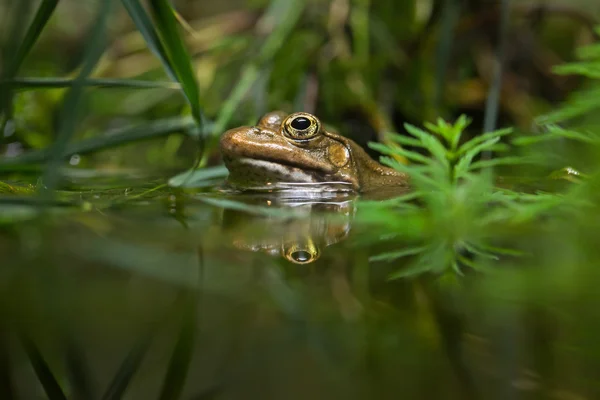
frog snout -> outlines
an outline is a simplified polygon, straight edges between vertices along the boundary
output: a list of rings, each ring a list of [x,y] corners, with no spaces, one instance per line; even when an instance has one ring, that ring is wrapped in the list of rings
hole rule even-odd
[[[232,155],[240,154],[246,146],[248,138],[248,133],[256,133],[252,131],[259,131],[255,128],[247,127],[240,127],[238,128],[230,129],[223,134],[220,139],[220,150],[224,157],[228,157]]]

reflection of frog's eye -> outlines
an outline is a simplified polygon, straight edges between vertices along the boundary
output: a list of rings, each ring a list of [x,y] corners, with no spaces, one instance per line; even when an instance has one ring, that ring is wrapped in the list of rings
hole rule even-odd
[[[284,244],[284,257],[289,261],[296,264],[308,264],[313,262],[317,260],[320,256],[320,251],[318,247],[310,239],[305,243],[298,243]]]
[[[311,139],[318,135],[321,128],[319,120],[311,114],[305,113],[294,113],[286,118],[283,124],[283,131],[286,136],[297,141],[302,141]]]

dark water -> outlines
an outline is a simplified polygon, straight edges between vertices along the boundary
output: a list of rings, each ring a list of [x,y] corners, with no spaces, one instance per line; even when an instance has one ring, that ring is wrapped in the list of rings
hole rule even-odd
[[[559,273],[507,270],[489,275],[469,274],[456,280],[427,275],[406,279],[388,281],[389,274],[402,266],[402,262],[369,262],[369,256],[382,249],[375,244],[363,245],[362,237],[377,234],[357,223],[357,198],[350,196],[306,200],[262,195],[231,196],[199,194],[166,189],[149,192],[127,189],[77,195],[78,207],[54,207],[43,219],[32,219],[32,208],[4,204],[4,219],[20,220],[19,224],[4,222],[0,243],[2,255],[3,337],[0,359],[4,393],[11,391],[19,398],[44,398],[44,392],[31,366],[32,348],[36,348],[69,398],[99,398],[123,371],[135,372],[127,385],[126,399],[157,399],[178,342],[180,353],[174,362],[176,376],[186,380],[181,398],[256,399],[346,398],[351,399],[600,399],[597,348],[597,293],[585,284],[571,296],[552,297],[553,289],[561,284]]]

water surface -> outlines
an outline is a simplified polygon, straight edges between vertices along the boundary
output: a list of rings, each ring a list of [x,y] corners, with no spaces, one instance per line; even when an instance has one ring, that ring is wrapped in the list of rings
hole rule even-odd
[[[391,273],[406,266],[411,258],[390,262],[368,261],[372,255],[403,243],[379,241],[380,232],[360,222],[361,199],[346,194],[322,199],[264,194],[229,194],[214,190],[199,192],[145,184],[117,189],[87,189],[63,195],[64,204],[51,206],[44,217],[36,218],[36,209],[16,200],[3,205],[4,226],[0,238],[3,261],[4,362],[20,398],[44,398],[25,349],[37,348],[66,392],[98,396],[105,391],[134,353],[141,356],[126,392],[130,399],[153,399],[160,389],[177,342],[190,361],[178,359],[185,382],[182,398],[257,399],[307,398],[456,399],[593,399],[600,395],[596,377],[596,310],[586,305],[599,299],[598,293],[583,286],[569,297],[548,297],[548,271],[501,269],[492,274],[469,273],[453,280],[425,273],[408,279],[388,280]],[[79,388],[67,384],[74,370],[86,378]]]

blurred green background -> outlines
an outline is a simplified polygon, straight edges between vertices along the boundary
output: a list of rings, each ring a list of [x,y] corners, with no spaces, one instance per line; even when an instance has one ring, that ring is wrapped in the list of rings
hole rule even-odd
[[[574,59],[576,47],[590,43],[596,38],[593,28],[599,12],[595,2],[527,1],[512,2],[506,28],[502,30],[502,10],[500,1],[432,1],[420,0],[258,1],[172,2],[183,26],[178,26],[190,55],[199,94],[199,106],[206,119],[215,123],[205,127],[205,134],[214,138],[227,128],[255,122],[260,115],[274,109],[315,112],[321,119],[363,145],[389,131],[398,131],[404,122],[416,124],[439,117],[454,119],[463,112],[475,120],[470,128],[476,133],[483,129],[486,101],[492,81],[500,40],[506,41],[497,124],[531,130],[533,118],[558,106],[572,91],[587,83],[580,77],[553,75],[552,67]],[[78,105],[80,118],[72,140],[109,136],[114,129],[191,113],[185,99],[177,89],[132,87],[89,88]],[[89,44],[91,27],[99,9],[97,1],[61,1],[15,75],[20,78],[75,78]],[[168,83],[170,78],[121,3],[116,1],[108,17],[104,51],[90,74],[90,78],[147,80]],[[3,137],[2,152],[8,157],[49,146],[54,140],[65,89],[42,88],[43,82],[13,85],[12,117]],[[150,142],[125,145],[87,157],[72,159],[72,164],[97,168],[184,168],[192,163],[197,151],[191,139],[181,135],[181,130]],[[2,1],[4,60],[8,60],[18,44],[39,2]],[[208,142],[209,161],[218,163],[214,140]]]

